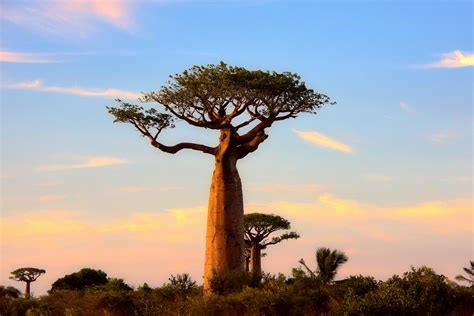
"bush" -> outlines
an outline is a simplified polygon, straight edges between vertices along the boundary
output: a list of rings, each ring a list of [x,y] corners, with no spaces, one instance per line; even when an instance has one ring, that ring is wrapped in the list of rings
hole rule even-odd
[[[84,268],[79,271],[65,276],[55,281],[52,285],[50,292],[57,290],[82,290],[86,288],[95,286],[100,285],[105,285],[108,281],[106,273],[101,270],[96,270],[88,268]]]
[[[413,268],[400,277],[397,274],[385,282],[381,282],[375,290],[362,294],[358,294],[353,288],[349,288],[341,307],[341,313],[345,315],[445,315],[451,311],[455,305],[455,290],[450,286],[446,277],[441,275],[437,275],[433,270],[427,267],[422,267],[417,269]]]
[[[261,277],[255,274],[249,272],[245,272],[235,271],[237,272],[221,273],[219,274],[215,273],[210,283],[211,288],[214,293],[220,295],[224,295],[232,293],[240,292],[246,287],[259,287]]]

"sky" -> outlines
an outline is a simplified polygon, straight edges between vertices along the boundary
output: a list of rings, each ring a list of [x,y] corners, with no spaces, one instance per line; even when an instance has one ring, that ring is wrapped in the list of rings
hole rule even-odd
[[[316,115],[304,114],[295,119],[279,122],[268,131],[269,139],[238,165],[243,184],[245,212],[275,213],[288,219],[301,238],[270,247],[262,261],[264,272],[290,274],[301,257],[315,269],[315,249],[324,246],[344,251],[350,259],[339,271],[338,278],[360,274],[385,279],[423,264],[452,279],[473,259],[473,185],[472,129],[473,3],[469,1],[282,1],[263,0],[221,1],[179,0],[175,1],[79,0],[18,1],[0,1],[1,199],[1,236],[0,285],[24,286],[8,278],[12,270],[30,265],[48,271],[31,286],[35,295],[45,294],[55,280],[85,267],[100,269],[135,286],[145,283],[160,287],[173,274],[189,272],[198,283],[202,282],[207,201],[213,165],[211,156],[189,151],[170,156],[153,148],[130,125],[116,124],[106,110],[118,97],[133,103],[142,92],[158,91],[170,76],[195,65],[215,64],[220,61],[249,68],[299,73],[308,86],[331,97],[337,104],[324,106]],[[194,141],[215,146],[217,135],[178,123],[175,129],[163,132],[162,142]]]

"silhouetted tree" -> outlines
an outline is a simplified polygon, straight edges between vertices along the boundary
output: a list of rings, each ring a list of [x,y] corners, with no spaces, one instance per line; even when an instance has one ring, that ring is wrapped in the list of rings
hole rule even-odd
[[[262,271],[261,268],[261,251],[267,248],[267,246],[276,244],[284,240],[292,239],[296,239],[300,237],[296,232],[286,232],[278,236],[270,236],[273,234],[282,230],[289,230],[291,226],[289,221],[277,215],[271,214],[252,213],[244,215],[244,238],[247,245],[249,260],[249,271],[254,273],[255,275],[260,276]]]
[[[108,107],[108,111],[114,116],[116,122],[130,123],[156,148],[166,153],[174,154],[184,149],[194,150],[213,156],[215,163],[209,198],[204,276],[204,290],[206,294],[211,291],[210,282],[215,273],[225,273],[233,271],[243,271],[244,258],[243,199],[241,182],[237,168],[237,161],[255,151],[267,138],[266,129],[272,126],[275,122],[297,117],[301,113],[314,113],[323,105],[329,103],[329,97],[309,89],[297,74],[286,72],[280,73],[257,70],[253,71],[240,67],[231,67],[222,62],[217,65],[195,66],[181,74],[171,75],[171,80],[157,92],[145,93],[140,102],[154,102],[162,112],[154,108],[146,108],[118,100],[119,107]],[[165,145],[161,139],[162,133],[165,129],[173,127],[176,119],[195,127],[214,130],[219,132],[218,144],[214,147],[196,143],[184,142],[173,145]]]
[[[38,279],[40,275],[41,275],[47,272],[43,269],[28,267],[24,267],[26,268],[20,268],[12,272],[11,273],[10,279],[12,279],[18,281],[25,282],[26,283],[25,294],[25,298],[28,299],[30,298],[30,284]]]
[[[466,277],[462,275],[458,275],[454,278],[459,281],[468,282],[472,287],[474,284],[474,261],[470,261],[470,267],[464,267],[463,269],[467,275],[467,277]]]
[[[311,270],[305,263],[304,259],[300,259],[299,263],[303,265],[312,277],[318,277],[324,285],[334,280],[338,268],[343,264],[348,261],[348,257],[342,251],[329,249],[329,248],[322,247],[317,249],[316,254],[316,258],[317,268],[316,272],[311,271]]]
[[[65,276],[55,281],[52,285],[50,292],[57,290],[82,290],[89,287],[100,285],[106,285],[108,281],[106,273],[101,270],[97,270],[89,268],[84,268],[79,271]]]

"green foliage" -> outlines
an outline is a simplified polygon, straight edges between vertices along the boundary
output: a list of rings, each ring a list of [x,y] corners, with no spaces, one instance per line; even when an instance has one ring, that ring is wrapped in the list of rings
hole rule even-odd
[[[195,281],[193,281],[189,274],[185,273],[183,274],[177,274],[176,276],[172,275],[169,279],[170,283],[169,284],[170,287],[179,291],[184,294],[189,293],[198,288]]]
[[[127,292],[133,291],[132,287],[125,283],[123,279],[115,278],[109,278],[106,284],[101,286],[106,291],[111,291],[118,292],[122,291]]]
[[[0,297],[3,298],[19,298],[21,294],[21,291],[11,286],[6,286],[0,285]]]
[[[245,287],[258,287],[260,280],[260,276],[254,274],[249,272],[233,271],[228,273],[215,273],[210,283],[213,293],[220,295],[224,295],[228,294],[242,291]]]
[[[131,123],[145,136],[152,139],[158,144],[157,137],[164,128],[173,127],[173,119],[182,120],[193,126],[214,129],[220,129],[234,127],[235,131],[255,121],[265,122],[263,128],[269,127],[273,122],[294,117],[303,112],[315,113],[321,106],[330,102],[329,97],[309,89],[297,74],[286,72],[281,73],[258,70],[254,71],[239,67],[230,66],[222,62],[216,65],[196,66],[170,77],[170,81],[157,92],[145,93],[139,101],[144,102],[153,102],[166,113],[160,112],[154,108],[146,109],[140,106],[117,100],[119,107],[108,107],[108,112],[113,115],[115,122]],[[232,121],[240,116],[238,124],[232,125]],[[159,144],[158,148],[163,150],[165,146]],[[165,148],[167,152],[175,152]]]
[[[18,281],[28,282],[33,282],[42,274],[46,273],[47,272],[43,269],[36,268],[30,267],[26,267],[24,268],[20,268],[13,271],[11,273],[10,279],[12,279]]]
[[[0,315],[17,316],[22,316],[27,315],[28,311],[34,308],[39,304],[34,300],[22,298],[17,298],[13,299],[13,298],[0,297]]]
[[[342,251],[329,249],[329,248],[322,247],[317,249],[316,256],[317,269],[314,273],[306,264],[303,258],[298,261],[303,265],[306,270],[298,269],[293,269],[293,274],[299,274],[306,275],[313,278],[318,278],[323,284],[327,284],[333,281],[337,272],[338,268],[343,264],[348,261],[348,257]],[[308,272],[308,275],[305,273]]]
[[[462,275],[457,275],[455,278],[456,280],[464,282],[467,282],[469,285],[474,286],[474,261],[470,261],[470,267],[464,267],[463,269],[467,276],[468,277],[466,277]]]
[[[328,283],[334,280],[338,268],[343,264],[348,261],[348,257],[344,253],[340,251],[322,247],[316,250],[316,260],[318,268],[317,272],[319,277],[323,283]]]
[[[401,276],[396,275],[384,282],[375,280],[367,276],[352,276],[346,279],[329,284],[324,284],[321,279],[310,276],[301,268],[295,269],[292,277],[288,278],[281,274],[277,275],[264,274],[260,283],[252,285],[248,273],[241,281],[236,275],[225,278],[224,286],[233,289],[222,294],[213,294],[208,297],[203,297],[202,292],[185,273],[170,277],[170,282],[155,290],[144,284],[136,290],[127,290],[122,279],[109,279],[108,285],[89,287],[82,290],[56,290],[38,299],[26,300],[22,298],[0,297],[0,314],[5,315],[54,316],[58,315],[91,316],[106,316],[139,315],[143,316],[166,315],[247,315],[251,316],[270,315],[298,316],[303,315],[407,315],[448,315],[452,316],[465,315],[472,315],[474,311],[474,288],[460,286],[448,281],[443,275],[437,275],[430,267],[413,268]]]
[[[445,315],[454,308],[456,300],[455,290],[450,286],[446,277],[441,275],[438,275],[431,269],[425,266],[417,269],[413,268],[400,277],[397,274],[385,282],[381,282],[376,289],[364,294],[358,295],[355,290],[350,288],[347,293],[342,304],[342,313],[345,315]]]
[[[244,214],[244,223],[245,239],[248,244],[253,243],[257,243],[261,249],[265,249],[269,245],[276,244],[284,240],[292,239],[296,239],[300,237],[296,232],[285,232],[279,236],[275,236],[268,240],[266,239],[272,234],[281,230],[287,230],[291,228],[291,225],[289,221],[280,216],[272,214],[254,213]]]
[[[204,113],[214,110],[215,101],[226,104],[218,100],[235,100],[244,104],[251,100],[268,100],[262,103],[262,114],[267,115],[282,112],[294,111],[303,112],[313,112],[323,104],[329,102],[329,97],[319,94],[308,88],[298,75],[288,72],[280,73],[257,70],[253,71],[240,67],[230,66],[222,62],[216,65],[196,66],[182,73],[170,76],[171,80],[157,93],[145,94],[143,99],[147,101],[152,100],[165,105],[171,105],[177,112],[191,117],[191,107],[203,109]],[[270,96],[285,96],[272,103],[268,102]]]
[[[55,281],[52,285],[50,292],[58,290],[82,290],[86,288],[95,286],[100,285],[105,285],[108,281],[106,273],[101,270],[96,270],[88,268],[84,268],[79,271],[65,276]]]

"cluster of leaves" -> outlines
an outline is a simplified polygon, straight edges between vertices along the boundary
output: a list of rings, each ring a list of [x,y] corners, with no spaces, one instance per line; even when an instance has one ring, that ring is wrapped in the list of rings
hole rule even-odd
[[[412,267],[411,271],[404,273],[401,277],[396,275],[384,282],[377,283],[370,279],[364,278],[352,279],[350,283],[346,285],[346,293],[343,300],[341,309],[344,311],[344,315],[445,315],[454,310],[455,306],[459,305],[460,301],[465,299],[465,296],[459,287],[449,281],[445,276],[436,274],[431,268],[424,266],[417,269]],[[473,302],[473,296],[474,292],[471,291],[471,305]]]
[[[295,269],[292,276],[264,274],[257,283],[250,274],[217,275],[213,283],[220,292],[206,297],[202,297],[202,288],[198,287],[188,274],[171,275],[169,282],[158,288],[152,288],[145,283],[136,289],[132,289],[121,279],[109,278],[106,284],[85,286],[82,290],[57,289],[42,297],[29,300],[14,297],[19,291],[10,288],[0,287],[0,312],[6,315],[112,315],[116,316],[129,315],[275,315],[458,315],[472,315],[474,311],[474,287],[462,287],[451,282],[428,267],[413,268],[401,276],[396,275],[384,282],[378,281],[368,276],[352,276],[344,280],[326,283],[322,279],[308,275],[303,269]]]

